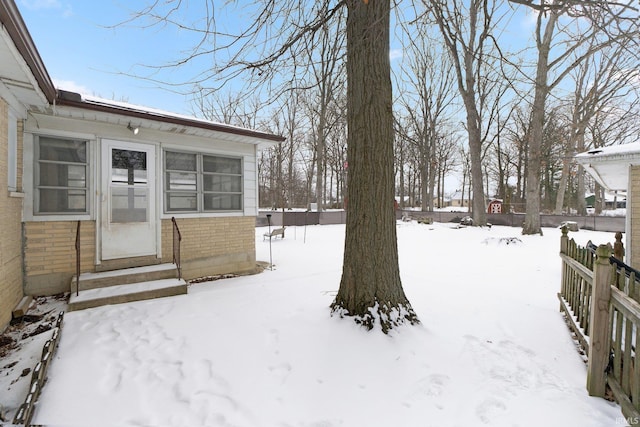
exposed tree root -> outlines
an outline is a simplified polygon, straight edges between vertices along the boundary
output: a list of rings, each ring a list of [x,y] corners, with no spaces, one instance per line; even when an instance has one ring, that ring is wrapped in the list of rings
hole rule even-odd
[[[398,327],[406,323],[413,325],[420,323],[419,319],[409,303],[395,305],[395,306],[386,303],[380,304],[376,300],[374,305],[367,308],[365,314],[352,314],[340,304],[335,301],[331,306],[331,315],[337,315],[341,317],[352,317],[355,322],[369,330],[373,330],[378,324],[383,333],[388,334],[390,330]]]

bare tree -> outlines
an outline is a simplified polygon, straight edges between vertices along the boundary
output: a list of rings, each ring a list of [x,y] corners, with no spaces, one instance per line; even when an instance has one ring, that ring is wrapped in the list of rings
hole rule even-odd
[[[507,127],[511,120],[517,104],[513,98],[508,103],[497,111],[495,123],[495,132],[493,140],[489,148],[487,156],[489,159],[487,167],[491,176],[496,184],[496,193],[497,197],[503,199],[505,207],[509,212],[511,201],[511,192],[509,182],[509,178],[513,176],[514,157],[511,148],[508,143],[508,134]]]
[[[486,66],[490,59],[490,52],[494,46],[493,29],[499,19],[496,15],[499,3],[488,0],[453,1],[441,0],[423,0],[429,12],[439,28],[454,66],[458,87],[466,112],[466,126],[468,134],[469,153],[471,168],[471,180],[473,191],[472,209],[474,225],[486,225],[485,194],[482,166],[483,140],[483,127],[489,128],[482,118],[489,107],[486,103],[494,83],[486,74],[491,70]]]
[[[304,194],[300,194],[299,188],[304,186],[304,181],[302,183],[295,163],[300,159],[299,154],[304,143],[305,130],[308,125],[301,113],[300,90],[294,90],[290,96],[280,100],[278,108],[273,110],[268,126],[271,131],[285,136],[287,140],[268,150],[275,158],[274,166],[277,170],[271,171],[276,177],[275,198],[271,206],[283,209],[294,206],[299,206],[307,201]]]
[[[584,1],[580,0],[553,1],[549,0],[509,0],[513,3],[525,5],[538,13],[535,32],[537,54],[532,109],[526,196],[526,214],[522,234],[541,234],[540,217],[540,189],[541,149],[545,116],[545,105],[550,92],[560,84],[568,74],[587,58],[620,42],[630,43],[637,46],[637,14],[633,12],[632,1],[614,3],[601,0]],[[569,19],[569,23],[562,21],[561,18]],[[552,58],[552,50],[557,53]],[[559,33],[563,37],[556,37]]]
[[[282,124],[278,116],[272,118],[267,123],[260,115],[264,105],[259,99],[255,98],[248,99],[243,96],[229,92],[216,92],[211,94],[199,89],[193,100],[193,111],[194,115],[217,122],[278,133],[288,133],[288,140],[260,153],[260,157],[258,161],[259,199],[262,207],[267,206],[271,208],[282,205],[284,197],[283,166],[283,152],[290,149],[294,143],[292,136],[287,130],[282,128]]]
[[[437,165],[436,172],[437,178],[436,183],[437,187],[436,196],[438,207],[444,206],[445,188],[444,189],[445,180],[449,173],[453,171],[460,163],[458,147],[456,143],[456,134],[451,129],[445,128],[441,130],[442,135],[439,136],[435,154],[436,164]]]
[[[329,114],[332,110],[330,105],[334,100],[335,95],[341,92],[344,85],[344,47],[345,40],[344,21],[341,11],[338,11],[332,25],[325,23],[311,36],[305,50],[310,71],[306,84],[308,88],[314,90],[315,95],[310,106],[317,119],[316,128],[313,134],[315,138],[316,162],[316,196],[318,211],[322,212],[325,199],[326,163],[327,137],[331,126]]]
[[[625,104],[639,75],[640,58],[628,54],[626,46],[619,44],[609,49],[605,55],[599,52],[584,60],[575,70],[575,87],[571,108],[571,133],[567,142],[563,165],[563,170],[558,192],[555,209],[556,213],[560,213],[564,205],[564,196],[567,186],[569,171],[571,167],[570,160],[573,153],[584,151],[586,147],[585,140],[586,129],[593,120],[597,118],[600,112],[609,109],[614,109],[621,115],[626,117]],[[585,214],[585,205],[584,198],[580,197],[578,201],[577,209],[579,213]],[[584,179],[579,179],[577,190],[578,194],[585,194]],[[582,166],[578,166],[578,174],[583,174]]]
[[[414,145],[418,156],[418,166],[421,176],[421,207],[423,211],[432,211],[434,206],[434,189],[439,175],[437,157],[438,143],[444,141],[441,130],[455,111],[452,105],[455,97],[453,65],[448,56],[438,48],[439,43],[430,33],[430,26],[423,20],[413,20],[407,25],[406,20],[401,20],[403,30],[406,34],[409,45],[406,49],[407,59],[403,62],[398,84],[405,88],[398,101],[402,108],[402,114],[407,118],[401,126],[399,121],[396,126],[403,139]]]
[[[504,128],[504,132],[505,138],[501,138],[501,142],[505,140],[507,149],[511,154],[514,170],[515,184],[513,197],[511,202],[515,211],[524,212],[525,189],[527,185],[528,167],[528,150],[530,138],[531,118],[531,109],[527,106],[523,106],[519,103],[515,107],[510,117],[509,125]]]
[[[341,96],[337,97],[332,104],[332,111],[330,116],[334,118],[328,135],[327,154],[327,163],[331,176],[328,187],[332,198],[335,190],[335,203],[334,207],[344,207],[343,203],[346,191],[347,155],[347,135],[348,133],[346,121],[346,92]]]
[[[347,191],[349,203],[348,207],[343,270],[339,291],[332,305],[333,312],[342,315],[354,316],[355,320],[368,328],[373,328],[377,322],[384,332],[402,323],[418,323],[418,319],[403,291],[399,274],[394,198],[392,89],[390,74],[389,43],[390,19],[390,0],[370,1],[348,1],[347,36],[347,62],[348,92],[347,101],[348,157],[349,166]]]

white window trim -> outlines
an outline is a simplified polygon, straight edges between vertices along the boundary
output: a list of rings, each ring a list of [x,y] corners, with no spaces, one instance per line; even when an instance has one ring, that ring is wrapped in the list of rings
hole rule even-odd
[[[91,220],[95,219],[95,186],[97,169],[96,164],[96,136],[84,133],[61,132],[53,130],[49,132],[45,130],[36,134],[30,133],[25,133],[23,143],[23,167],[25,171],[23,175],[23,187],[25,194],[23,206],[24,221],[42,222],[49,221],[64,221]],[[35,175],[35,145],[39,136],[56,137],[65,139],[86,140],[87,144],[88,171],[87,172],[89,198],[88,199],[88,213],[50,214],[35,214],[35,196],[36,186],[34,181]]]
[[[8,115],[8,147],[7,170],[8,188],[9,192],[17,192],[18,156],[18,128],[17,117],[9,108]]]
[[[162,151],[162,183],[161,187],[162,195],[162,201],[161,218],[165,219],[173,216],[185,218],[213,217],[236,216],[244,216],[245,208],[245,190],[244,186],[245,178],[245,173],[244,156],[240,155],[224,154],[217,152],[187,150],[173,147],[165,147]],[[234,210],[203,210],[205,192],[203,188],[203,156],[216,157],[220,157],[239,160],[241,169],[240,178],[241,176],[241,205],[240,209]],[[190,154],[196,155],[196,188],[197,206],[196,210],[190,211],[168,211],[167,206],[166,171],[166,152]]]

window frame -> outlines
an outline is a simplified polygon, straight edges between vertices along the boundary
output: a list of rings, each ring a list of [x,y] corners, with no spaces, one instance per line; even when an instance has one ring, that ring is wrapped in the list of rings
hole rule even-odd
[[[90,146],[90,141],[87,139],[53,135],[34,135],[33,152],[33,215],[39,217],[66,216],[84,216],[89,215],[91,211],[90,200],[91,187]],[[84,191],[84,210],[62,211],[41,211],[40,195],[42,189],[47,189],[64,190],[68,192],[73,190]],[[41,164],[58,165],[67,165],[80,166],[84,167],[84,186],[69,186],[67,181],[67,186],[49,186],[40,184],[40,180]],[[69,142],[80,143],[84,143],[85,157],[85,162],[79,162],[40,159],[41,148],[41,138],[45,138]]]
[[[215,153],[191,151],[172,148],[167,148],[163,150],[162,164],[163,184],[163,213],[166,215],[188,215],[199,214],[204,215],[226,213],[243,213],[245,201],[244,180],[244,162],[242,156],[224,155]],[[213,191],[204,189],[205,175],[214,176],[231,176],[240,178],[240,191]],[[229,159],[234,160],[239,162],[240,172],[236,174],[204,171],[204,157]],[[209,194],[218,194],[239,196],[240,200],[240,206],[236,209],[205,209],[205,195]],[[168,173],[195,173],[195,190],[169,190]],[[196,170],[167,169],[167,159],[169,153],[195,155]],[[173,209],[169,209],[169,195],[172,193],[195,194],[196,204],[195,209],[187,210]]]
[[[7,173],[7,179],[8,191],[13,192],[18,191],[18,120],[16,115],[9,109],[7,114],[8,126],[8,132]]]

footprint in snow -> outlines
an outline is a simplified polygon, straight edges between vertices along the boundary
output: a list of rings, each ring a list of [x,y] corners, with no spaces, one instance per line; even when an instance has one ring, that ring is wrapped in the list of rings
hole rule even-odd
[[[496,398],[488,398],[483,401],[477,406],[476,410],[476,414],[482,423],[488,424],[497,416],[501,413],[506,410],[506,406],[504,402]]]
[[[412,405],[411,401],[415,402],[433,401],[432,398],[439,397],[444,391],[450,379],[447,375],[441,374],[433,374],[419,380],[411,387],[409,395],[409,401],[404,403],[404,406],[411,407]],[[438,403],[435,407],[442,409],[444,406]]]

